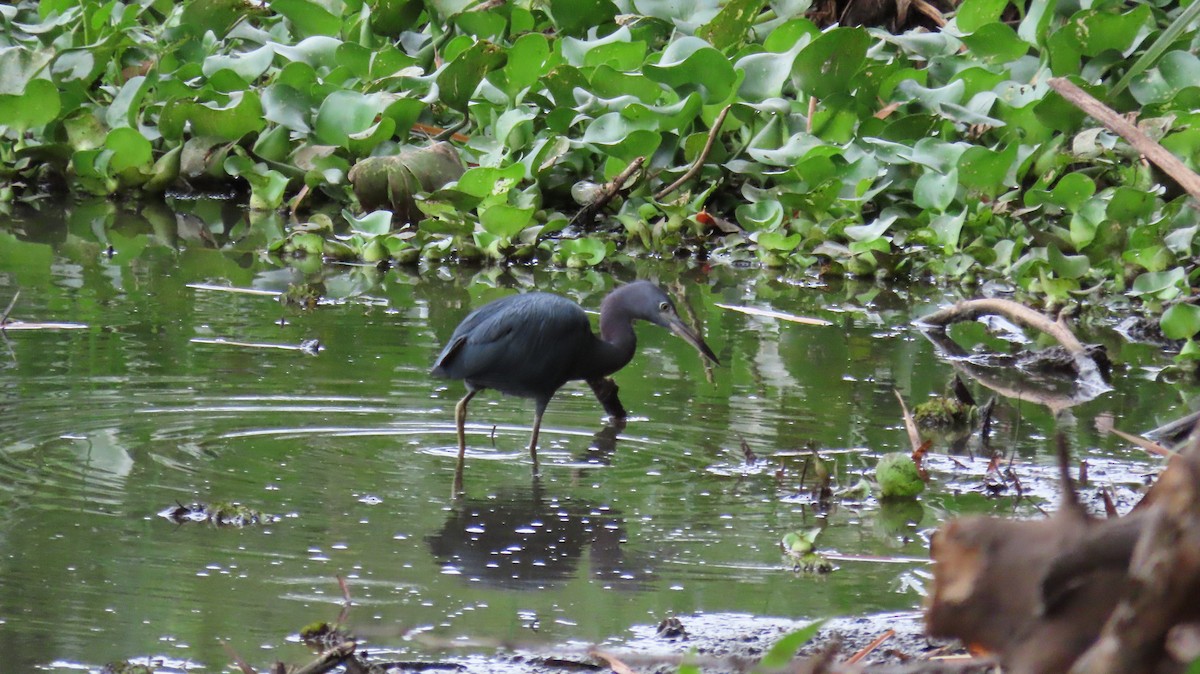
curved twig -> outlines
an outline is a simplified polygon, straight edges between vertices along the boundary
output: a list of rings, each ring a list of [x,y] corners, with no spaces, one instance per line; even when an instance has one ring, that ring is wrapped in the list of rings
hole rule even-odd
[[[1070,354],[1074,355],[1086,353],[1086,349],[1064,324],[1050,319],[1044,315],[1019,303],[1008,300],[986,298],[962,301],[921,318],[918,323],[930,326],[943,327],[956,322],[972,320],[984,315],[1001,315],[1020,325],[1041,331],[1055,338]]]
[[[700,154],[686,172],[678,179],[654,195],[655,200],[660,200],[686,183],[699,173],[709,155],[726,117],[732,106],[731,104],[723,108],[715,120],[710,130],[705,146]]]

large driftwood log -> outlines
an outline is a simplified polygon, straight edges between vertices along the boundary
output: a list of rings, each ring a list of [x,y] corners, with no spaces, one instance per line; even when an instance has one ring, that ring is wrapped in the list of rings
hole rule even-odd
[[[959,638],[974,650],[995,653],[1007,674],[1093,674],[1181,672],[1194,653],[1173,654],[1168,647],[1174,629],[1191,629],[1200,617],[1200,443],[1195,435],[1192,445],[1171,462],[1139,507],[1125,517],[1099,520],[1086,515],[1075,497],[1066,468],[1066,447],[1060,447],[1065,502],[1059,512],[1042,521],[1024,521],[986,517],[967,517],[951,521],[936,533],[930,550],[935,563],[933,587],[927,603],[926,622],[931,635]]]

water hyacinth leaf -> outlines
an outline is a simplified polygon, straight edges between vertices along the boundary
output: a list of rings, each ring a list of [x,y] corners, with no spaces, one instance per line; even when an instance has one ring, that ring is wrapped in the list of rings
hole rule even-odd
[[[880,239],[883,235],[898,218],[897,213],[885,211],[883,215],[877,219],[872,223],[868,224],[846,227],[844,231],[847,237],[856,242],[868,242]]]
[[[652,123],[643,119],[637,121],[626,119],[618,113],[608,113],[595,119],[584,132],[581,141],[597,146],[610,155],[629,161],[634,157],[651,155],[657,148],[662,137],[646,128]]]
[[[1086,201],[1076,210],[1071,215],[1069,225],[1071,241],[1077,250],[1082,250],[1092,243],[1100,226],[1105,220],[1105,202],[1097,197]]]
[[[997,22],[1008,3],[1008,0],[963,0],[955,16],[955,21],[959,30],[966,34],[973,33],[986,25]]]
[[[602,65],[595,69],[590,78],[590,90],[600,97],[612,99],[619,97],[627,97],[631,96],[649,104],[658,103],[664,96],[664,91],[661,84],[649,78],[636,74],[629,74],[620,72],[607,65]]]
[[[610,251],[611,244],[600,239],[586,238],[568,239],[560,241],[558,250],[555,257],[557,262],[571,268],[580,268],[591,267],[599,264],[606,258]]]
[[[270,5],[271,9],[285,16],[300,35],[309,36],[316,35],[335,36],[339,34],[342,27],[341,17],[335,15],[318,4],[307,0],[272,0]]]
[[[608,45],[632,42],[632,34],[627,26],[620,26],[615,30],[603,36],[592,38],[585,38],[563,37],[558,44],[559,49],[566,63],[576,67],[595,66],[602,65],[603,61],[589,64],[587,56],[592,50],[599,49]]]
[[[789,234],[781,231],[761,231],[752,238],[760,247],[770,251],[787,253],[796,249],[802,241],[802,236],[798,233],[793,233]]]
[[[648,63],[642,68],[646,77],[670,87],[681,95],[694,91],[700,92],[706,104],[720,103],[728,97],[737,78],[732,66],[725,56],[702,39],[692,36],[683,36],[672,42],[663,52],[657,63]]]
[[[963,210],[957,214],[943,213],[931,219],[929,226],[937,237],[937,242],[947,250],[954,250],[958,249],[962,229],[966,221],[967,209]]]
[[[285,127],[276,125],[259,135],[252,148],[252,153],[259,158],[271,162],[285,162],[292,149],[289,130]]]
[[[962,41],[973,53],[986,60],[998,64],[1004,64],[1014,61],[1029,52],[1030,45],[1019,37],[1014,29],[1007,24],[995,22],[984,25],[969,35],[963,37]]]
[[[222,38],[239,19],[255,11],[254,6],[239,0],[195,0],[184,5],[179,25],[181,29],[190,35],[201,36],[211,31],[218,39]]]
[[[502,39],[508,22],[499,12],[493,9],[479,11],[461,12],[454,16],[453,23],[464,33],[480,39],[497,40]]]
[[[391,118],[383,117],[374,125],[360,132],[349,134],[345,145],[352,155],[357,156],[368,155],[380,144],[393,136],[395,129],[395,123]]]
[[[315,69],[331,69],[337,66],[337,49],[343,44],[341,40],[327,36],[313,36],[305,39],[293,46],[279,43],[270,43],[272,47],[277,54],[290,61],[307,65]],[[280,81],[284,81],[281,74]]]
[[[718,49],[725,49],[740,45],[745,39],[755,20],[766,3],[766,0],[730,0],[711,21],[705,24],[696,32],[697,36],[707,41]]]
[[[750,231],[763,230],[773,230],[783,223],[784,209],[780,202],[772,200],[739,205],[734,212],[739,224],[745,229]]]
[[[224,163],[224,169],[229,175],[241,177],[247,181],[251,188],[249,207],[253,210],[275,210],[281,206],[288,179],[280,173],[268,167],[265,163],[255,162],[246,156],[230,156]]]
[[[371,26],[375,33],[393,38],[397,37],[404,31],[413,29],[416,21],[424,9],[424,4],[422,0],[376,0],[371,3],[372,9],[370,20]]]
[[[74,150],[88,150],[100,147],[105,141],[107,134],[105,128],[97,117],[93,113],[81,110],[63,120],[63,125],[67,133],[68,142]]]
[[[1086,255],[1065,255],[1055,246],[1047,246],[1047,259],[1051,268],[1057,277],[1067,279],[1077,279],[1083,276],[1090,269],[1091,263]]]
[[[618,12],[616,5],[610,0],[550,0],[549,5],[550,13],[553,17],[559,33],[565,35],[577,35],[586,32],[588,28],[609,23],[615,17]]]
[[[1169,339],[1179,340],[1184,339],[1190,339],[1200,332],[1200,306],[1186,303],[1177,303],[1168,308],[1163,314],[1160,320],[1160,326],[1164,335]]]
[[[1149,271],[1138,276],[1134,281],[1128,293],[1135,296],[1152,296],[1161,300],[1170,300],[1177,296],[1187,288],[1186,280],[1187,276],[1185,269],[1181,267],[1175,267],[1169,270],[1153,272]]]
[[[766,52],[748,55],[741,58],[735,63],[735,69],[743,73],[744,77],[739,87],[738,96],[749,101],[764,101],[778,98],[782,95],[783,89],[791,77],[795,58],[808,43],[806,36],[800,36],[789,50],[779,53]]]
[[[246,83],[254,82],[268,70],[272,64],[275,54],[274,47],[266,45],[250,51],[231,55],[213,54],[204,59],[202,66],[202,72],[207,77],[211,77],[220,70],[229,70],[235,73]]]
[[[473,167],[463,172],[458,179],[454,189],[482,200],[487,197],[495,195],[506,194],[524,177],[524,171],[521,164],[512,164],[502,168],[486,167]]]
[[[48,124],[57,118],[61,108],[61,103],[57,86],[49,80],[37,79],[29,81],[21,94],[0,94],[0,127],[7,127],[21,132]]]
[[[549,43],[546,37],[540,33],[528,33],[518,38],[509,50],[507,61],[503,69],[507,85],[505,89],[510,97],[532,86],[544,75],[546,62],[550,55]]]
[[[1114,50],[1126,55],[1144,39],[1152,18],[1152,11],[1150,5],[1138,5],[1129,11],[1121,13],[1099,10],[1087,10],[1076,15],[1063,29],[1063,33],[1070,35],[1074,42],[1074,46],[1083,56],[1094,57],[1108,50]]]
[[[958,164],[959,180],[964,186],[994,197],[1005,187],[1008,176],[1017,157],[1018,145],[1011,142],[1002,152],[981,146],[970,146],[959,158]]]
[[[393,215],[390,211],[382,210],[375,210],[357,218],[347,211],[343,211],[343,216],[351,226],[352,231],[371,236],[387,234],[392,230],[392,223]]]
[[[51,72],[55,79],[64,83],[76,81],[89,82],[98,74],[95,55],[89,50],[83,49],[77,49],[64,51],[56,58],[51,68]]]
[[[331,93],[322,103],[315,118],[315,135],[320,143],[332,145],[347,146],[350,136],[367,130],[376,124],[376,119],[384,110],[385,102],[381,94],[365,95],[354,91],[341,90]]]
[[[150,82],[145,76],[136,76],[128,80],[121,88],[106,111],[105,120],[111,128],[128,126],[137,127],[137,119],[140,112],[141,102],[150,86]]]
[[[1164,243],[1170,251],[1179,255],[1191,255],[1193,242],[1198,231],[1200,231],[1200,226],[1193,226],[1189,227],[1181,227],[1173,230],[1164,237]]]
[[[957,193],[958,185],[958,169],[953,169],[947,173],[943,174],[930,170],[926,170],[916,183],[913,190],[913,201],[919,207],[940,212],[944,211],[952,202]]]
[[[792,75],[796,86],[808,95],[823,99],[845,91],[848,84],[862,67],[870,41],[869,33],[860,28],[838,27],[825,32],[802,49],[794,62]]]
[[[639,103],[634,103],[624,107],[621,112],[624,117],[635,122],[650,121],[655,122],[657,131],[682,131],[690,126],[693,121],[700,115],[703,106],[699,95],[694,92],[689,94],[682,100],[670,105],[660,106],[650,106]]]
[[[113,153],[110,162],[111,167],[114,172],[120,172],[130,168],[150,165],[152,160],[152,145],[139,131],[126,127],[115,129],[108,134],[104,144]]]
[[[1142,77],[1132,82],[1130,90],[1143,104],[1155,102],[1166,102],[1176,98],[1184,90],[1193,90],[1200,85],[1200,58],[1193,54],[1182,50],[1176,50],[1164,54],[1157,67],[1146,71]],[[1148,95],[1151,81],[1153,84],[1152,95]]]
[[[237,92],[231,95],[229,104],[224,106],[215,103],[193,104],[186,107],[187,118],[191,122],[193,133],[198,136],[206,136],[231,140],[238,140],[250,133],[261,131],[265,126],[260,98],[254,91]]]
[[[533,122],[538,116],[531,107],[523,106],[503,112],[493,125],[494,137],[509,151],[522,150],[529,146],[533,139]]]
[[[464,111],[471,97],[487,73],[503,65],[506,60],[505,51],[497,45],[487,41],[479,41],[458,55],[442,69],[437,78],[441,102],[454,109]]]
[[[1076,210],[1096,193],[1096,183],[1089,177],[1080,173],[1069,173],[1061,178],[1049,193],[1044,193],[1044,202],[1060,206],[1065,210],[1071,211]],[[1030,205],[1034,206],[1039,205],[1035,199]]]
[[[309,121],[312,115],[312,102],[308,97],[289,85],[276,83],[264,88],[261,102],[264,110],[264,118],[290,130],[301,133],[306,133],[310,131]]]
[[[1119,223],[1136,222],[1141,222],[1151,217],[1157,207],[1158,199],[1153,193],[1133,187],[1123,185],[1118,187],[1114,190],[1106,208],[1107,218]],[[1171,234],[1168,234],[1166,238],[1170,238]]]
[[[520,208],[504,204],[495,204],[480,211],[480,223],[484,230],[499,237],[506,239],[511,239],[515,237],[531,224],[535,208]]]

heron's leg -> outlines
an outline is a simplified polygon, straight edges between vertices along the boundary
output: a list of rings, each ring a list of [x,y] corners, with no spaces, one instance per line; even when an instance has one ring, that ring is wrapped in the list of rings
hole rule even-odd
[[[620,402],[617,394],[619,388],[613,379],[604,377],[586,381],[600,403],[601,403],[609,417],[615,420],[624,420],[627,416],[626,410]]]
[[[538,472],[537,444],[543,416],[549,400],[537,400],[535,407],[535,415],[529,448],[533,466],[533,471],[536,476]]]
[[[478,393],[478,389],[468,389],[467,393],[457,404],[455,410],[456,428],[459,445],[458,461],[460,468],[464,460],[466,444],[465,437],[465,426],[467,405],[472,398]]]

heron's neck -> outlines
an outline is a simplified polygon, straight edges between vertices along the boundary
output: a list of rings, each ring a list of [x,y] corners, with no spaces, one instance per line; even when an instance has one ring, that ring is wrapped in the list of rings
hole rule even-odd
[[[634,355],[636,344],[636,335],[632,326],[633,319],[625,309],[608,300],[612,298],[611,294],[601,305],[599,346],[593,360],[600,376],[608,376],[628,364]]]

